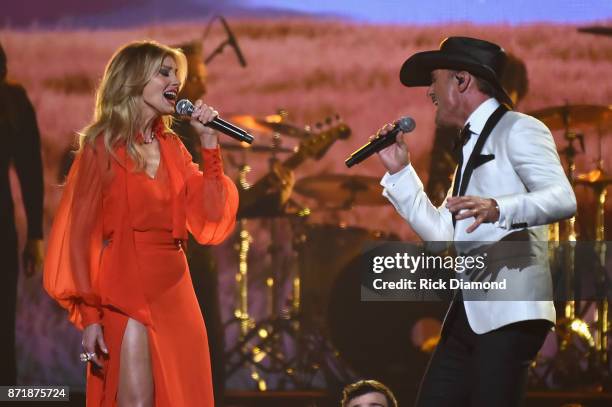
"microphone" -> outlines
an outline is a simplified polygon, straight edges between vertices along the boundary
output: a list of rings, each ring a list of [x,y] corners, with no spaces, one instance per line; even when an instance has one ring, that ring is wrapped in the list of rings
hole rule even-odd
[[[227,22],[223,16],[219,16],[220,19],[224,27],[228,37],[228,41],[229,45],[233,48],[236,54],[240,64],[242,67],[246,67],[247,63],[243,55],[236,39]]]
[[[203,124],[208,127],[212,128],[225,134],[241,142],[245,142],[250,144],[254,141],[254,137],[244,130],[216,116],[212,121]],[[179,115],[186,116],[190,116],[196,108],[188,99],[180,99],[176,105],[176,111]]]
[[[345,162],[346,166],[349,168],[363,161],[375,153],[391,145],[396,142],[396,136],[400,131],[406,133],[413,131],[416,126],[415,120],[407,116],[399,119],[394,123],[394,128],[384,135],[376,138],[372,140],[354,152]]]

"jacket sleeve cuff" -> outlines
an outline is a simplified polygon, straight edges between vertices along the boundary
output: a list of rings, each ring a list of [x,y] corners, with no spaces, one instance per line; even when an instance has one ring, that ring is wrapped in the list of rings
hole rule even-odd
[[[423,186],[414,169],[411,165],[408,165],[401,170],[393,174],[386,173],[380,183],[384,187],[382,195],[390,201],[402,216],[407,215],[404,210],[413,204],[415,197],[423,190]]]
[[[380,184],[386,189],[392,190],[402,178],[408,174],[412,173],[414,171],[412,165],[408,164],[401,170],[393,174],[386,172],[381,180]]]
[[[221,155],[219,145],[215,148],[210,149],[206,148],[202,148],[203,173],[205,178],[221,178],[223,174],[223,168]]]
[[[79,309],[82,319],[82,324],[84,328],[91,324],[100,322],[102,317],[100,309],[96,307],[88,305],[84,303],[79,303]]]
[[[508,230],[515,229],[519,229],[528,227],[527,219],[519,219],[516,214],[519,203],[517,195],[506,195],[508,196],[496,197],[494,198],[498,204],[499,210],[499,220],[493,224],[500,228]]]

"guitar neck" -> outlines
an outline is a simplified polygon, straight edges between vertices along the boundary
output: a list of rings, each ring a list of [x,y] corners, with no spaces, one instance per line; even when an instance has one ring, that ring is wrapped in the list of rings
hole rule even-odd
[[[295,169],[310,157],[316,157],[320,158],[329,147],[339,138],[346,138],[350,133],[350,129],[342,124],[331,129],[315,135],[310,138],[303,140],[300,144],[296,152],[289,157],[283,162],[283,166],[291,170]]]
[[[283,166],[286,168],[293,170],[297,168],[300,165],[308,158],[308,154],[300,147],[296,152],[289,157],[283,162]]]

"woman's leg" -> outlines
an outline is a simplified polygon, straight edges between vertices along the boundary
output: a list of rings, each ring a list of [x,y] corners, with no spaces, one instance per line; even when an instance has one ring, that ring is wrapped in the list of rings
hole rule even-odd
[[[119,381],[117,399],[119,407],[152,407],[154,404],[154,387],[151,358],[149,344],[148,333],[146,327],[136,320],[129,318],[125,330],[121,348]]]

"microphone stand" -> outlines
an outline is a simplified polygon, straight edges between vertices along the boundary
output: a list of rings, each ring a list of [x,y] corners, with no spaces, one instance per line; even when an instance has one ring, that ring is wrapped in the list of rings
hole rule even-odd
[[[218,54],[222,53],[225,47],[226,46],[230,44],[230,39],[228,38],[217,46],[207,57],[204,62],[207,64],[215,58]]]
[[[224,24],[226,31],[227,39],[219,44],[204,60],[205,64],[209,64],[216,56],[223,52],[224,48],[228,45],[237,46],[237,44],[232,45],[232,36],[231,32],[227,31],[229,28],[225,22]],[[207,37],[212,24],[217,18],[223,22],[226,20],[220,15],[217,15],[211,19],[207,27],[204,35],[203,36],[203,40]],[[236,50],[239,60],[240,58],[239,51]],[[244,67],[247,65],[240,64]]]

